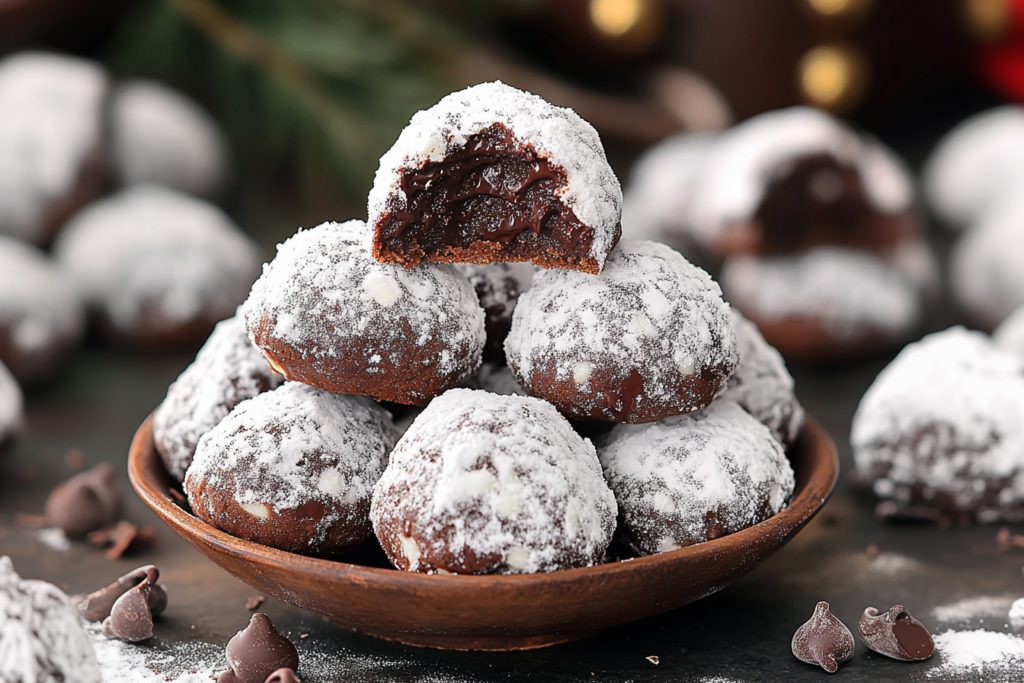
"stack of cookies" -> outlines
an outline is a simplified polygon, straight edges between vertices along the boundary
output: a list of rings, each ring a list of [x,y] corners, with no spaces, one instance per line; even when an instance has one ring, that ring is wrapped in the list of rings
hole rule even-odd
[[[369,222],[324,223],[284,241],[235,318],[222,322],[193,365],[173,384],[153,420],[156,445],[171,473],[181,479],[195,515],[230,534],[294,552],[335,558],[374,535],[398,569],[432,573],[525,573],[587,566],[602,562],[615,533],[639,555],[668,551],[738,531],[783,509],[795,485],[785,451],[802,429],[803,415],[782,359],[751,324],[729,308],[711,277],[664,244],[620,239],[621,193],[596,131],[575,113],[500,83],[485,83],[451,95],[414,117],[381,162],[368,203]],[[392,412],[410,415],[396,426]]]

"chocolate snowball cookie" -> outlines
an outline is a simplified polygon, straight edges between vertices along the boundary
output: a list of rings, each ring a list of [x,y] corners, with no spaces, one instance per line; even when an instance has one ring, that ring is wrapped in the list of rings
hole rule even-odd
[[[227,146],[214,120],[194,102],[183,94],[157,82],[145,80],[132,80],[120,84],[114,89],[110,109],[110,124],[113,171],[122,185],[148,183],[163,185],[194,195],[210,196],[222,189],[228,174]]]
[[[852,421],[851,441],[858,477],[872,485],[874,492],[900,514],[918,516],[915,510],[972,515],[981,521],[1024,519],[1024,380],[1024,357],[995,345],[987,335],[955,327],[908,345],[879,375],[863,397]]]
[[[195,360],[169,387],[166,397],[153,414],[153,432],[155,445],[170,475],[178,481],[182,481],[191,462],[200,437],[218,424],[237,404],[278,386],[283,378],[272,371],[259,350],[249,340],[243,317],[238,315],[218,323],[210,337],[197,355]]]
[[[598,455],[620,510],[619,534],[625,542],[641,555],[670,551],[735,533],[767,519],[784,508],[795,487],[794,475],[781,444],[772,436],[770,430],[732,401],[719,399],[703,410],[645,425],[618,425],[599,441]]]
[[[21,52],[0,61],[0,233],[42,246],[49,244],[68,217],[99,193],[102,183],[103,111],[108,89],[107,77],[98,64],[82,59],[40,52]]]
[[[616,502],[604,479],[592,444],[574,433],[568,422],[547,402],[530,397],[497,395],[481,391],[454,389],[433,400],[403,436],[391,455],[389,465],[374,489],[371,515],[376,535],[392,563],[399,569],[427,573],[489,574],[534,573],[599,564],[615,530]]]
[[[477,368],[485,340],[484,315],[472,286],[450,265],[427,265],[412,269],[375,261],[369,252],[362,220],[343,223],[327,223],[298,233],[280,245],[276,256],[253,287],[244,309],[249,335],[277,371],[287,378],[339,393],[361,394],[399,403],[423,405]]]
[[[718,400],[732,400],[769,428],[775,438],[786,446],[790,446],[795,442],[803,427],[805,414],[794,393],[794,381],[778,351],[766,342],[755,324],[744,318],[736,309],[732,309],[734,330],[737,336],[740,364],[730,377],[725,390]]]
[[[904,271],[900,265],[863,251],[824,245],[796,255],[771,257],[737,256],[726,260],[721,275],[721,283],[727,299],[757,326],[768,342],[788,358],[809,361],[826,361],[866,355],[911,337],[924,315],[924,294],[915,274]]]
[[[864,139],[824,112],[804,107],[794,107],[758,115],[722,134],[706,162],[693,195],[691,221],[693,237],[706,252],[722,257],[739,253],[777,253],[829,243],[872,249],[887,247],[906,240],[918,232],[911,176],[894,154],[874,140]]]
[[[570,268],[599,273],[621,233],[621,189],[595,129],[570,109],[556,107],[537,96],[497,82],[480,84],[449,95],[432,107],[415,114],[392,148],[382,157],[368,200],[369,225],[373,235],[373,254],[378,260],[412,266],[422,261],[480,263],[503,261],[530,261],[545,268]]]
[[[85,331],[85,311],[78,293],[71,281],[59,266],[38,249],[18,240],[0,234],[0,359],[20,382],[28,383],[50,375],[63,363],[78,344]]]
[[[118,343],[142,347],[166,347],[196,343],[207,338],[215,323],[233,314],[259,273],[261,259],[258,247],[215,205],[156,185],[137,185],[90,205],[70,220],[54,246],[55,255],[82,293],[101,334]]]
[[[931,209],[951,228],[962,228],[976,223],[983,213],[1005,196],[1024,189],[1024,107],[1017,105],[1006,105],[974,115],[962,122],[941,139],[926,163],[923,172],[924,192]]]
[[[623,240],[611,255],[603,272],[596,276],[571,271],[549,270],[536,275],[532,288],[519,299],[505,347],[508,361],[522,387],[531,395],[547,399],[571,419],[637,423],[650,422],[707,406],[718,394],[739,362],[729,307],[722,299],[718,285],[703,271],[663,244],[638,240]]]
[[[47,582],[23,579],[17,574],[9,557],[3,556],[0,560],[0,663],[0,681],[15,683],[46,683],[62,681],[78,683],[102,683],[103,678],[90,640],[69,597],[57,587]]]
[[[320,556],[335,556],[364,541],[372,533],[369,516],[371,490],[383,471],[397,436],[389,414],[368,398],[336,394],[293,382],[239,404],[216,426],[201,438],[183,484],[194,513],[210,524],[234,536],[292,552]]]

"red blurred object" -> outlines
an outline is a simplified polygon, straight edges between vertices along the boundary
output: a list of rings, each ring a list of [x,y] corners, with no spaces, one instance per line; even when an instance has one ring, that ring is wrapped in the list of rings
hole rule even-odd
[[[1010,13],[1009,27],[1003,38],[993,45],[983,50],[978,61],[983,78],[992,85],[1001,93],[1019,102],[1024,103],[1024,0],[1004,0]]]

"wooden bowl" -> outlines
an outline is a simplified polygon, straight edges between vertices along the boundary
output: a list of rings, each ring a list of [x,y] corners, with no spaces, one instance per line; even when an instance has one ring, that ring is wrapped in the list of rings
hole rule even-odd
[[[511,650],[536,648],[585,637],[612,626],[670,611],[721,590],[768,558],[794,536],[826,502],[838,478],[838,460],[834,443],[817,423],[808,417],[804,432],[790,455],[797,479],[792,504],[770,519],[740,532],[705,543],[662,554],[584,568],[536,574],[469,576],[429,575],[297,555],[233,537],[205,523],[178,505],[168,492],[174,487],[154,447],[150,416],[137,431],[129,453],[129,475],[136,492],[174,530],[215,563],[260,592],[324,616],[345,627],[412,645],[458,650]]]

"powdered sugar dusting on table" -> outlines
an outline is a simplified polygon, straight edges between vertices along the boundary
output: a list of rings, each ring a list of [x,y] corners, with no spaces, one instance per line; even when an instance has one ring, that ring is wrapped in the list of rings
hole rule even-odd
[[[864,141],[837,120],[821,111],[805,107],[794,107],[758,115],[723,134],[710,155],[695,191],[692,207],[692,227],[694,236],[704,245],[713,244],[723,228],[731,222],[749,220],[757,211],[771,175],[780,164],[801,156],[827,152],[841,162],[853,165],[860,170],[866,197],[879,212],[894,214],[908,209],[913,201],[913,183],[909,174],[890,152],[873,141]]]
[[[908,502],[914,485],[924,486],[933,494],[948,494],[962,509],[973,509],[984,501],[987,487],[976,482],[999,481],[1005,484],[995,500],[987,500],[978,514],[987,520],[1000,516],[1017,516],[1024,497],[1024,362],[1024,358],[995,346],[987,335],[955,326],[909,345],[880,374],[864,396],[853,419],[850,437],[859,474],[874,481],[874,491],[882,497]]]
[[[215,488],[233,486],[233,498],[239,505],[260,504],[270,506],[276,513],[295,509],[311,500],[327,501],[344,510],[369,501],[373,487],[387,463],[388,455],[397,437],[389,413],[368,398],[331,393],[296,382],[287,382],[279,388],[240,403],[217,426],[202,437],[184,482],[189,496],[201,481]],[[323,534],[335,520],[329,513],[317,527]],[[311,477],[314,460],[321,471],[318,477]]]
[[[778,351],[766,342],[755,324],[746,319],[736,309],[732,309],[733,319],[733,328],[736,333],[741,363],[730,377],[727,386],[719,398],[734,401],[769,428],[777,439],[784,444],[792,444],[802,430],[805,414],[794,393],[794,381]]]
[[[967,680],[991,683],[1009,683],[1020,680],[1019,676],[1024,664],[1024,640],[1014,635],[981,629],[965,631],[950,630],[932,637],[941,660],[940,665],[927,670],[926,675],[930,678],[940,678],[944,680]]]
[[[639,240],[621,240],[600,276],[565,270],[547,270],[537,274],[532,288],[519,299],[505,347],[510,364],[521,381],[554,357],[558,358],[557,379],[573,378],[580,364],[605,365],[637,369],[643,379],[643,393],[658,401],[681,401],[673,389],[680,375],[699,374],[703,369],[724,366],[729,373],[739,362],[728,304],[722,300],[720,288],[707,273],[664,244]]]
[[[278,385],[282,378],[271,371],[261,352],[250,342],[242,315],[236,315],[217,324],[213,332],[192,363],[168,389],[167,396],[154,413],[153,424],[154,437],[170,473],[177,480],[182,480],[194,453],[200,437],[214,427],[239,403]]]
[[[336,345],[357,334],[375,347],[367,350],[368,365],[372,363],[372,354],[388,355],[395,367],[403,367],[403,350],[411,343],[422,346],[439,334],[449,349],[438,353],[431,367],[440,375],[456,372],[461,366],[477,367],[485,339],[484,314],[472,285],[450,265],[422,264],[413,269],[374,261],[364,240],[365,224],[361,221],[349,221],[342,224],[328,223],[299,232],[278,246],[277,257],[264,267],[263,276],[255,283],[243,309],[250,332],[262,318],[276,321],[272,335],[297,348],[314,366],[338,354]],[[384,371],[370,366],[369,371]]]
[[[402,527],[402,520],[412,520],[412,537],[446,545],[456,554],[469,551],[479,557],[498,554],[511,573],[550,571],[565,568],[564,558],[569,555],[579,567],[596,563],[603,556],[615,527],[616,503],[603,478],[593,445],[573,432],[571,425],[547,402],[532,397],[506,396],[464,389],[452,389],[436,399],[420,414],[392,452],[389,466],[375,488],[371,516],[379,537],[384,526]],[[438,556],[444,551],[429,545],[405,556],[416,571],[419,556]]]
[[[66,340],[72,340],[84,333],[85,317],[81,301],[68,277],[38,249],[14,239],[0,235],[0,327],[9,327],[11,340],[15,347],[25,352],[38,352]]]
[[[257,246],[215,205],[158,186],[137,186],[90,205],[74,217],[64,229],[54,247],[55,254],[91,306],[102,311],[116,328],[130,332],[148,310],[165,323],[180,324],[199,318],[217,321],[233,314],[259,272],[260,257]]]
[[[71,192],[89,156],[96,152],[101,141],[102,107],[108,80],[99,65],[80,59],[38,52],[23,52],[0,61],[0,231],[34,243],[40,239],[39,231],[51,204]]]
[[[77,683],[100,683],[102,679],[93,649],[83,629],[77,612],[66,595],[55,586],[42,581],[23,580],[15,571],[9,557],[0,557],[0,681],[27,682],[62,680]],[[63,678],[56,678],[58,672]]]
[[[782,446],[766,427],[733,402],[719,398],[707,408],[643,425],[618,425],[599,441],[599,455],[607,479],[617,497],[624,524],[633,529],[632,535],[642,537],[644,547],[634,548],[643,554],[667,551],[706,540],[707,514],[712,512],[727,532],[733,533],[763,520],[762,511],[766,507],[769,516],[784,508],[795,486],[795,478]]]
[[[723,266],[721,281],[726,297],[749,316],[762,320],[779,321],[792,317],[818,319],[837,337],[853,340],[872,328],[891,334],[907,333],[921,318],[923,305],[920,292],[910,279],[875,257],[855,250],[831,247],[817,247],[799,255],[761,258],[741,256],[728,259]]]
[[[613,244],[621,217],[622,195],[618,181],[607,160],[597,131],[571,109],[556,107],[537,96],[511,87],[499,81],[476,85],[448,95],[431,108],[416,113],[390,150],[382,156],[368,200],[368,222],[372,227],[389,210],[388,203],[393,196],[404,203],[400,182],[403,173],[420,169],[428,162],[437,162],[456,149],[463,147],[469,138],[496,123],[501,123],[513,133],[521,145],[534,147],[538,155],[565,169],[567,184],[555,194],[585,224],[594,230],[594,239],[589,255],[602,265]]]

